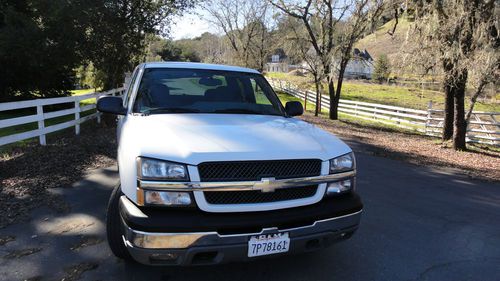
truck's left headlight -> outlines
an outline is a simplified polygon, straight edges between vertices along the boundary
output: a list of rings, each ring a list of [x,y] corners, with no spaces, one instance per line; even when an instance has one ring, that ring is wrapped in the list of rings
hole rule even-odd
[[[138,172],[138,176],[142,179],[163,180],[170,180],[179,181],[188,180],[188,174],[186,165],[172,162],[142,157],[137,157]]]
[[[355,161],[354,154],[351,152],[335,158],[334,158],[330,160],[330,174],[338,173],[343,172],[350,171],[355,169]]]

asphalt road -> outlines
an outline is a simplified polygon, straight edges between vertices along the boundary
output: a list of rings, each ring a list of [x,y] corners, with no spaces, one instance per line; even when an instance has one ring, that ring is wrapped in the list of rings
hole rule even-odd
[[[0,230],[0,236],[11,235],[16,239],[0,247],[0,280],[21,280],[37,277],[31,280],[55,280],[76,278],[81,273],[81,280],[260,280],[500,280],[500,184],[470,180],[456,173],[411,165],[398,161],[358,153],[358,191],[362,196],[365,207],[360,229],[350,240],[336,244],[324,250],[307,254],[210,267],[168,268],[149,267],[120,261],[112,256],[105,241],[104,219],[106,203],[112,187],[117,181],[117,174],[114,168],[97,171],[71,188],[58,189],[72,206],[70,214],[55,214],[47,209],[37,209],[30,222],[19,224]]]

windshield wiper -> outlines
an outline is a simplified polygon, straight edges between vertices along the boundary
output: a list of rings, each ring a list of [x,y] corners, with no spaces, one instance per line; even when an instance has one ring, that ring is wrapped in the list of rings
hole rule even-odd
[[[200,112],[200,110],[191,108],[173,107],[166,107],[162,108],[154,108],[143,111],[142,114],[146,115],[160,113],[196,113]]]

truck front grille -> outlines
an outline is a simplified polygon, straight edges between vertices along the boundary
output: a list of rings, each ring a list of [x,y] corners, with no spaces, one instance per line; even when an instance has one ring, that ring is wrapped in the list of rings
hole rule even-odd
[[[214,191],[204,192],[205,200],[210,204],[217,204],[221,205],[228,204],[240,204],[263,203],[277,202],[307,198],[314,196],[317,191],[317,185],[311,186],[291,188],[278,189],[273,192],[264,193],[259,190],[243,191]]]
[[[201,182],[232,181],[259,181],[263,178],[273,177],[277,179],[295,178],[313,176],[319,176],[321,172],[321,167],[322,161],[319,159],[298,159],[296,160],[280,160],[258,161],[238,161],[216,162],[205,162],[198,165],[199,174]]]

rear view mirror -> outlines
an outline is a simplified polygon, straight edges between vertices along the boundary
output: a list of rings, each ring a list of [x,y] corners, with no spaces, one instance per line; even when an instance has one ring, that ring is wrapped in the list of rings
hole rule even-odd
[[[291,102],[287,102],[285,106],[285,110],[288,116],[298,116],[303,114],[303,107],[301,103],[297,101],[289,101]]]
[[[97,110],[101,112],[114,114],[119,115],[125,115],[126,113],[126,108],[123,107],[123,101],[121,97],[108,96],[104,96],[100,98],[99,98],[97,102]]]
[[[199,80],[199,84],[207,86],[209,86],[213,87],[222,85],[222,81],[219,79],[214,78],[210,77],[204,77]]]

